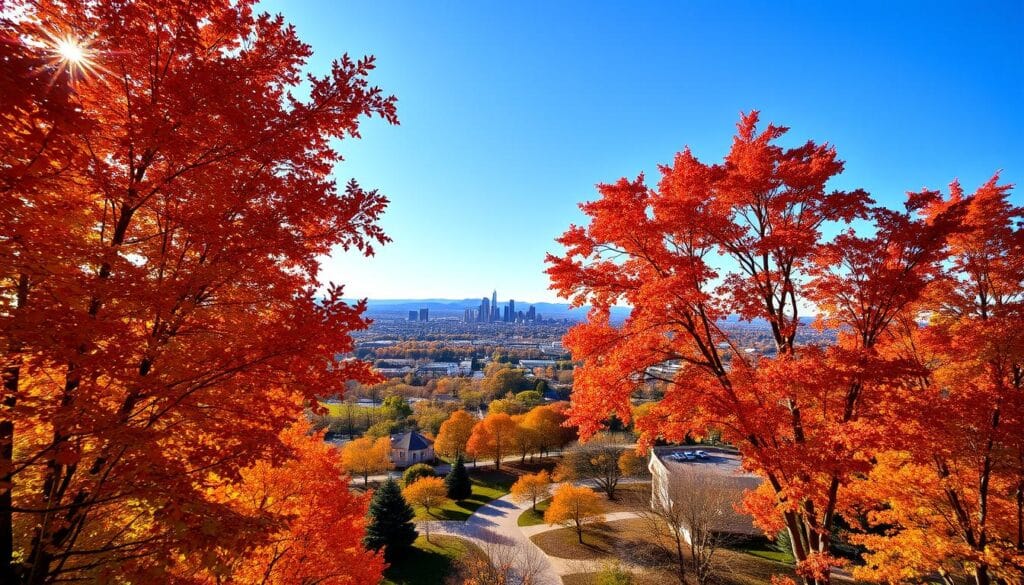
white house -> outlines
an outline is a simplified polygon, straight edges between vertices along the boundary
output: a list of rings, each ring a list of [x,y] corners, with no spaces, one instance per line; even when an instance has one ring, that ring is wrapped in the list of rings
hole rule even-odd
[[[713,485],[727,489],[733,503],[739,503],[745,491],[757,489],[763,479],[741,469],[739,456],[731,451],[697,445],[699,446],[652,448],[648,465],[652,478],[651,507],[663,509],[672,506],[675,499],[688,497],[682,486],[689,485],[684,480],[685,474],[707,474],[715,476]],[[753,525],[751,517],[736,511],[733,506],[729,505],[720,510],[716,530],[744,536],[757,536],[763,533]],[[689,539],[689,530],[683,527],[682,533]]]
[[[415,431],[391,435],[391,461],[397,467],[407,467],[417,463],[433,461],[435,457],[434,452],[433,441]]]

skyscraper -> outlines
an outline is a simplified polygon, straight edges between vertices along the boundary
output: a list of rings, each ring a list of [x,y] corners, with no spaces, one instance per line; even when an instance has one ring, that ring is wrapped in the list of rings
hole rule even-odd
[[[412,310],[408,312],[408,321],[417,321],[417,311],[413,310]]]
[[[493,307],[497,307],[497,296],[496,289],[492,292],[491,305]]]
[[[490,318],[490,300],[484,297],[481,302],[478,315],[478,322],[488,322]]]
[[[419,321],[421,321],[425,322],[429,320],[429,309],[427,308],[421,308],[419,311]]]
[[[515,303],[513,299],[509,299],[508,312],[509,317],[505,320],[509,322],[513,322],[516,320],[516,316]]]

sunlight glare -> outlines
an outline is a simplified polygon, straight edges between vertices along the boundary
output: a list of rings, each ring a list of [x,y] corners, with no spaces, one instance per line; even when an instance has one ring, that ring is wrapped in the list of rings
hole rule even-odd
[[[72,63],[79,63],[85,59],[85,50],[77,41],[70,39],[59,39],[56,45],[56,52],[65,60]]]

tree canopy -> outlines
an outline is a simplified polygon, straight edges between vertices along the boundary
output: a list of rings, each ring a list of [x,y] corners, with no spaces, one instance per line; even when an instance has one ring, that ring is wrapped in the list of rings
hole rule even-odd
[[[719,163],[702,162],[687,148],[661,169],[656,186],[641,176],[598,186],[599,199],[580,205],[588,223],[571,227],[559,240],[566,253],[547,256],[552,286],[575,306],[592,305],[588,321],[571,329],[563,341],[583,367],[576,368],[570,419],[584,438],[596,433],[610,416],[631,422],[631,397],[646,379],[665,382],[664,396],[634,424],[645,447],[660,439],[679,441],[715,428],[741,451],[745,466],[766,480],[744,503],[766,533],[788,530],[801,576],[809,583],[828,583],[830,567],[842,563],[831,546],[836,517],[871,510],[879,526],[902,520],[891,538],[865,538],[894,571],[918,558],[932,571],[950,570],[928,556],[893,555],[884,549],[903,538],[927,548],[920,526],[938,527],[934,519],[901,517],[920,504],[908,482],[891,481],[919,465],[931,470],[932,500],[955,525],[955,571],[983,585],[1012,565],[1023,516],[1011,493],[1021,484],[1020,435],[1021,381],[1020,211],[1007,203],[1008,188],[995,177],[971,195],[954,183],[948,194],[927,190],[908,194],[901,210],[879,206],[864,190],[832,190],[826,184],[844,169],[833,146],[810,141],[787,148],[778,144],[789,129],[771,124],[760,128],[756,111],[742,116],[727,156]],[[765,322],[775,344],[769,352],[750,353],[722,323],[729,317]],[[816,307],[819,325],[838,331],[838,343],[828,347],[796,342],[809,307]],[[899,493],[864,501],[851,487],[873,473]],[[623,303],[634,309],[620,326],[610,323],[610,308]],[[664,375],[654,368],[668,361],[682,366],[675,375]]]
[[[245,488],[246,472],[266,461],[283,466],[300,455],[281,434],[321,392],[339,391],[348,380],[374,380],[366,363],[333,359],[354,349],[350,332],[367,327],[363,303],[343,303],[341,286],[328,285],[318,297],[320,258],[337,247],[368,255],[389,239],[376,222],[388,200],[352,181],[339,189],[331,176],[345,139],[358,137],[360,120],[372,115],[396,123],[395,101],[368,82],[374,59],[341,57],[323,77],[302,75],[311,50],[282,18],[254,12],[255,2],[20,2],[0,14],[0,91],[4,95],[0,127],[4,161],[0,168],[0,331],[3,389],[0,405],[0,582],[93,581],[110,574],[142,582],[171,572],[194,551],[215,551],[230,540],[239,556],[265,557],[269,527],[310,509],[297,499],[274,508],[233,506],[218,495]],[[346,550],[359,541],[360,522],[352,521],[344,548],[333,535],[325,537]],[[56,50],[58,38],[81,53],[75,60]],[[211,558],[194,569],[220,575],[221,567]],[[355,580],[364,583],[376,565],[367,561]],[[362,514],[339,498],[345,514]],[[296,517],[291,527],[313,526]],[[329,580],[349,583],[344,573]]]

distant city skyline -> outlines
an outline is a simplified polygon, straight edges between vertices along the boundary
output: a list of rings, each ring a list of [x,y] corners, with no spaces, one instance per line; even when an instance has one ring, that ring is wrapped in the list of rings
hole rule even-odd
[[[649,5],[579,2],[442,5],[412,2],[366,3],[263,1],[259,8],[282,13],[315,52],[309,70],[325,75],[332,57],[372,54],[378,59],[370,82],[397,96],[400,127],[374,120],[360,127],[361,140],[347,140],[339,147],[346,160],[335,171],[341,186],[352,176],[366,188],[378,188],[392,200],[380,224],[394,240],[368,259],[339,251],[325,261],[320,280],[346,284],[345,297],[458,299],[468,291],[498,288],[511,298],[559,302],[543,272],[545,252],[561,252],[554,239],[572,223],[585,223],[577,203],[596,198],[594,184],[646,172],[650,182],[657,182],[657,168],[688,144],[702,160],[719,161],[728,149],[739,112],[759,108],[763,118],[792,128],[784,143],[794,146],[808,139],[834,144],[847,169],[830,188],[864,188],[885,205],[898,206],[905,191],[925,187],[943,189],[956,177],[971,191],[1001,168],[1003,182],[1017,184],[1012,201],[1024,205],[1024,74],[1022,70],[1024,7],[1022,3],[871,2],[849,5],[826,3],[653,3]]]

